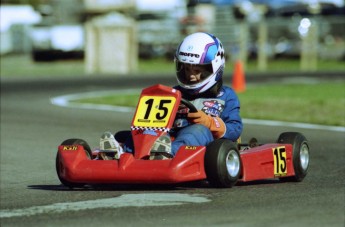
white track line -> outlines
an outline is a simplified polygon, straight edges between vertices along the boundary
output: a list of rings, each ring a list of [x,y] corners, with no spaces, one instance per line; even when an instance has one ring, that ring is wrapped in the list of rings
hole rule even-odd
[[[51,103],[58,106],[74,108],[89,109],[97,109],[101,110],[121,112],[130,113],[134,113],[135,109],[136,108],[130,107],[117,106],[109,105],[93,104],[70,102],[80,99],[88,98],[93,97],[100,97],[108,95],[125,94],[131,94],[135,93],[140,94],[140,90],[136,89],[127,89],[127,90],[92,92],[74,94],[55,97],[50,99]],[[247,119],[243,119],[243,122],[247,124],[259,125],[272,126],[281,126],[299,128],[308,129],[323,130],[341,132],[345,132],[345,127],[332,126],[312,124],[293,122],[288,122],[265,120]]]
[[[74,202],[61,203],[57,203],[49,205],[41,206],[35,206],[27,208],[11,210],[0,210],[0,218],[8,218],[15,217],[30,216],[40,214],[48,214],[60,213],[66,211],[78,211],[91,209],[104,208],[134,207],[159,206],[164,206],[181,205],[187,203],[199,203],[210,202],[210,200],[204,196],[178,193],[143,193],[139,194],[127,194],[119,196],[120,197],[102,199]]]
[[[51,103],[58,106],[74,108],[87,109],[96,109],[109,111],[124,112],[128,113],[129,112],[134,112],[135,108],[131,107],[116,106],[110,105],[95,104],[87,103],[82,103],[72,102],[80,99],[91,98],[107,96],[111,95],[124,94],[133,94],[137,93],[138,95],[140,94],[140,90],[136,89],[125,89],[127,90],[109,91],[105,91],[89,92],[73,94],[55,97],[50,99]]]
[[[345,132],[345,127],[332,126],[322,125],[312,124],[293,122],[287,122],[277,121],[265,120],[245,119],[243,119],[243,122],[247,124],[259,125],[272,126],[281,126],[299,128],[308,129],[321,130],[325,130],[339,132]]]

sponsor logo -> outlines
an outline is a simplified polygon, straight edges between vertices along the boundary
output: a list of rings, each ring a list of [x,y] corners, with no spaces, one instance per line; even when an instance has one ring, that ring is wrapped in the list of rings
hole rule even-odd
[[[216,100],[208,100],[203,102],[204,107],[202,109],[205,113],[210,115],[219,117],[224,109],[224,105],[220,103]]]
[[[220,97],[224,95],[224,91],[220,91],[218,95],[216,96],[219,97]]]
[[[215,122],[216,128],[220,128],[220,124],[217,118],[213,118],[214,122]]]
[[[63,146],[63,150],[66,151],[70,151],[79,149],[78,148],[78,146]]]
[[[156,131],[149,129],[139,129],[135,131],[134,134],[135,135],[140,135],[140,134],[144,135],[148,135],[157,136],[158,135]]]
[[[185,149],[188,150],[196,150],[197,148],[197,146],[185,146]]]
[[[143,131],[144,136],[145,135],[148,135],[157,136],[157,133],[153,130],[147,130]]]
[[[200,55],[198,54],[184,52],[180,51],[179,54],[179,55],[189,57],[193,57],[200,58]]]

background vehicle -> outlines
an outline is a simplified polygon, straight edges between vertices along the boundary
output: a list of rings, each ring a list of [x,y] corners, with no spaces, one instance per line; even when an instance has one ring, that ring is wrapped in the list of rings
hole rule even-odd
[[[149,58],[165,56],[173,56],[173,53],[180,39],[180,34],[178,20],[171,15],[164,13],[151,12],[149,13],[141,13],[137,15],[136,20],[137,20],[138,34],[141,34],[138,36],[139,52],[139,57],[144,58]]]
[[[31,30],[30,34],[32,46],[32,58],[36,61],[45,61],[69,57],[82,58],[84,54],[84,29],[82,25],[54,25],[36,24]]]

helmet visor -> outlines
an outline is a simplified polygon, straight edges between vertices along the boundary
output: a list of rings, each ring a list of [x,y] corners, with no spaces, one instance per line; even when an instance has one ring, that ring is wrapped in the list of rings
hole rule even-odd
[[[187,85],[192,85],[197,84],[203,81],[213,74],[213,68],[211,63],[209,64],[190,64],[177,61],[176,62],[176,73],[179,81],[184,84]]]

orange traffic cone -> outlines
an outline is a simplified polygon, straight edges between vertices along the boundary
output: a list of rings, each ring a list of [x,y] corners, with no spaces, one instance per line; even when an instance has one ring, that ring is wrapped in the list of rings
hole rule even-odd
[[[245,91],[245,77],[242,62],[240,61],[236,61],[235,63],[235,67],[233,76],[232,81],[232,86],[235,91],[239,93]]]

